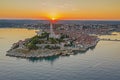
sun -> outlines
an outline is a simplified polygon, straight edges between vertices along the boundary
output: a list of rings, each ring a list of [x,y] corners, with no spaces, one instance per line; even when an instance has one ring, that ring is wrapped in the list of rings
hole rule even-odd
[[[53,13],[55,14],[46,14],[47,18],[50,22],[55,23],[60,20],[60,15],[58,14]]]
[[[53,17],[51,18],[53,21],[57,19]]]
[[[49,13],[48,18],[48,19],[52,20],[56,20],[58,18],[57,15],[50,15]]]
[[[50,21],[53,23],[56,23],[57,22],[57,18],[53,17],[52,17]]]

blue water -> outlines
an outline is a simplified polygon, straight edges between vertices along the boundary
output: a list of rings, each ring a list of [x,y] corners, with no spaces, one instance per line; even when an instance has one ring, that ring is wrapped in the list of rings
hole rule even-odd
[[[9,34],[10,37],[14,36],[14,39],[12,38],[7,39],[8,35],[8,34],[3,37],[1,32],[0,39],[0,80],[120,80],[120,42],[116,42],[100,41],[95,48],[84,53],[79,53],[75,55],[72,55],[68,57],[54,57],[42,59],[24,59],[12,57],[5,56],[6,52],[10,47],[12,43],[18,40],[23,38],[26,35],[20,36],[19,37],[19,38],[13,34]],[[20,34],[16,33],[17,34],[19,35]]]

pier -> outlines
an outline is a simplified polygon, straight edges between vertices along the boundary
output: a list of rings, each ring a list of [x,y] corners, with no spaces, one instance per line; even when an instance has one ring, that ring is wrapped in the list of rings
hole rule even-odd
[[[120,41],[120,39],[99,39],[102,41]]]

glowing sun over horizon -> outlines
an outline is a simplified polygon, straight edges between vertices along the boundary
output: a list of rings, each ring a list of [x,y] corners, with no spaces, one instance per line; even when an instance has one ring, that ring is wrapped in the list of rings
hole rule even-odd
[[[53,21],[57,19],[53,17],[52,19]]]
[[[1,0],[0,3],[0,19],[34,19],[57,20],[87,20],[91,19],[100,20],[120,20],[120,4],[120,0],[28,0]]]

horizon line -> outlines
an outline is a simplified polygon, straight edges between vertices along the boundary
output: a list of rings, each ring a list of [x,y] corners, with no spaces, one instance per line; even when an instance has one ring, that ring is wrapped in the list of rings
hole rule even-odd
[[[120,19],[57,19],[57,21],[63,21],[61,20],[65,21],[63,20],[68,21],[72,21],[70,20],[77,21],[120,21]],[[41,20],[46,21],[50,19],[38,19],[26,18],[0,18],[0,20]]]

